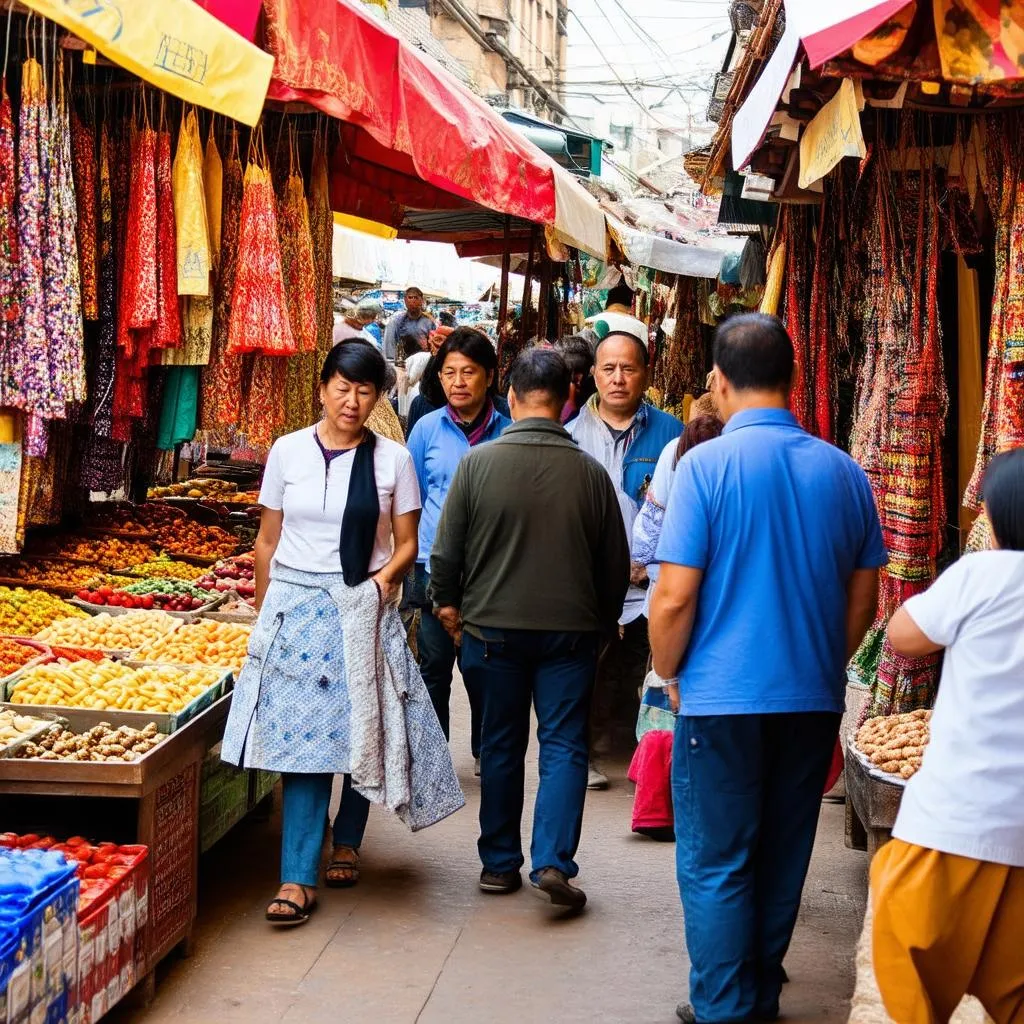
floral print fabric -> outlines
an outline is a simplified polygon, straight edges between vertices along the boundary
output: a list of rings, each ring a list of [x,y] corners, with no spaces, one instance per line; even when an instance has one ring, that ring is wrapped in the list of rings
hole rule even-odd
[[[93,125],[82,121],[76,114],[72,114],[72,147],[78,222],[77,240],[82,290],[82,308],[85,319],[95,321],[99,318],[97,231],[97,176],[95,134]]]
[[[17,373],[21,345],[16,343],[20,321],[20,285],[18,259],[17,226],[15,211],[16,183],[16,160],[14,130],[11,105],[4,81],[0,87],[0,185],[0,405],[15,405],[20,383]]]

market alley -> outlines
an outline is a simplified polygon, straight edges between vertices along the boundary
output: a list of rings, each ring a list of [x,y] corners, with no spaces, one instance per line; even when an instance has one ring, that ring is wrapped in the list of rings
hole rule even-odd
[[[685,996],[686,970],[680,906],[674,875],[674,846],[633,837],[628,830],[633,786],[624,780],[625,765],[614,765],[611,790],[588,794],[580,861],[580,881],[592,899],[582,917],[564,919],[526,890],[507,898],[478,892],[477,819],[479,784],[472,774],[464,688],[455,686],[459,707],[453,725],[452,745],[468,806],[444,823],[413,837],[398,821],[375,809],[371,814],[360,886],[348,891],[321,890],[322,907],[306,926],[291,932],[276,932],[262,919],[267,897],[277,883],[280,825],[278,814],[269,823],[243,822],[203,860],[194,956],[166,961],[153,1005],[146,1011],[118,1008],[108,1017],[112,1024],[212,1024],[218,1022],[301,1024],[373,1022],[377,1024],[567,1024],[586,1021],[644,1024],[673,1021],[675,1004]],[[846,1020],[853,986],[854,950],[863,917],[867,856],[843,848],[843,806],[825,803],[793,947],[785,963],[792,979],[784,994],[784,1013],[791,1024]],[[528,809],[536,786],[536,750],[528,761]]]

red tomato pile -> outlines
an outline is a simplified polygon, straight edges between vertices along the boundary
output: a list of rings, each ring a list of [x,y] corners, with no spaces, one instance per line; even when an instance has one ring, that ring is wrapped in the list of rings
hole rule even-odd
[[[85,589],[78,591],[76,596],[81,601],[93,604],[134,609],[153,609],[155,605],[155,595],[129,595],[105,586],[92,591]]]
[[[104,842],[94,845],[81,836],[74,836],[60,843],[51,836],[41,836],[33,833],[22,835],[6,832],[0,834],[0,847],[23,849],[43,849],[61,852],[69,862],[78,861],[76,872],[80,880],[78,911],[80,916],[94,903],[120,884],[147,851],[147,847],[140,845],[119,845],[115,843]]]

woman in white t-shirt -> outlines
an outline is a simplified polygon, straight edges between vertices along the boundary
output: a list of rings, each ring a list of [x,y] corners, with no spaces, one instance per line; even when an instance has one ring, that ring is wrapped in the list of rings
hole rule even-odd
[[[281,437],[271,448],[260,493],[261,523],[255,547],[257,608],[263,608],[250,645],[250,664],[259,661],[259,671],[242,671],[225,734],[222,757],[229,762],[283,773],[282,884],[266,915],[273,924],[302,924],[314,906],[323,833],[334,774],[345,774],[341,805],[333,827],[334,848],[325,884],[344,888],[358,881],[358,855],[370,803],[352,787],[349,765],[355,738],[341,642],[347,626],[331,591],[375,581],[383,604],[393,603],[416,556],[420,497],[412,458],[401,444],[373,434],[365,425],[381,393],[387,369],[382,355],[368,342],[355,340],[333,347],[323,366],[320,393],[324,414],[319,424]]]
[[[1024,1021],[1024,448],[996,456],[985,475],[983,493],[997,548],[963,556],[924,593],[908,600],[890,622],[888,636],[897,653],[916,658],[945,648],[941,681],[930,725],[930,738],[919,772],[908,782],[890,842],[879,852],[872,865],[875,970],[887,1011],[900,1024],[946,1022],[966,993],[977,997],[997,1024]]]

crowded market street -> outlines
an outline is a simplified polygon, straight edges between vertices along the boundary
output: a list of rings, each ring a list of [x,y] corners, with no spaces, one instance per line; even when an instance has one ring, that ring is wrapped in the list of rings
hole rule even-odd
[[[520,1024],[524,1022],[670,1024],[675,1004],[685,996],[687,962],[681,940],[681,913],[673,879],[675,847],[629,834],[632,787],[624,778],[625,764],[613,765],[609,791],[588,794],[579,860],[590,903],[581,916],[564,918],[525,892],[498,900],[476,890],[478,784],[468,752],[468,711],[463,690],[457,686],[452,745],[468,806],[445,822],[415,836],[387,815],[372,812],[365,842],[362,880],[356,890],[322,893],[323,905],[309,924],[286,935],[271,931],[261,921],[267,894],[276,884],[280,831],[279,808],[270,822],[245,821],[201,861],[200,911],[191,958],[169,960],[149,1009],[118,1008],[108,1017],[112,1024],[204,1024],[214,1021],[254,1024],[332,1024],[340,1020],[403,1024]],[[863,918],[866,890],[866,855],[843,848],[843,805],[825,803],[797,930],[787,961],[786,1019],[794,1024],[847,1020],[854,983],[854,953]],[[529,758],[527,810],[536,790],[536,744]]]

